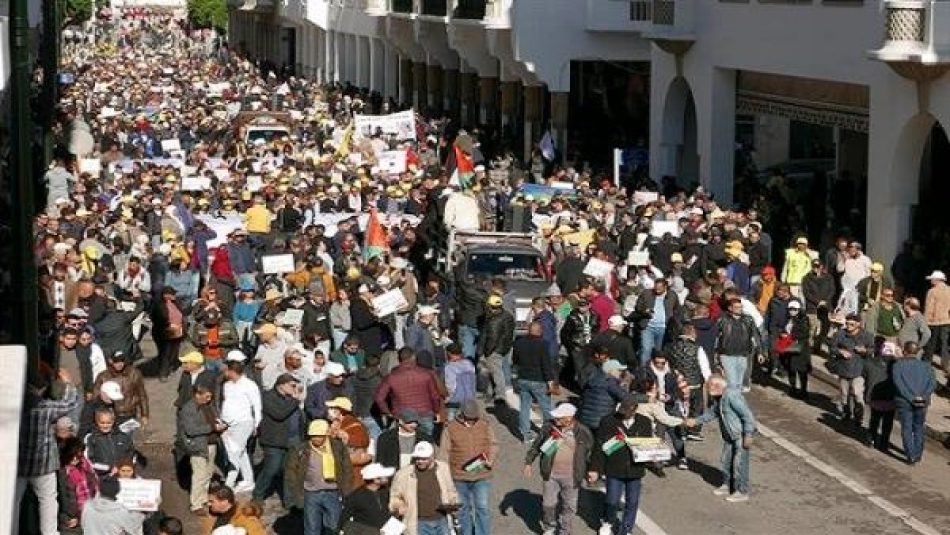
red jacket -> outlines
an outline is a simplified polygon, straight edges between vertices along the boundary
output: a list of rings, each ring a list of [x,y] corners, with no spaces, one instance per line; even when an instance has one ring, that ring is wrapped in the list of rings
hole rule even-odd
[[[421,416],[433,416],[440,411],[442,399],[439,393],[435,377],[429,370],[418,366],[415,362],[405,362],[398,365],[389,375],[384,378],[377,388],[375,396],[375,402],[383,414],[398,415],[403,409],[411,409],[415,411]]]

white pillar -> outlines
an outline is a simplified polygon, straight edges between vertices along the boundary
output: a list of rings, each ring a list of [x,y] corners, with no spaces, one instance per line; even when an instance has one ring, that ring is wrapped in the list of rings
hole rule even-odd
[[[735,106],[736,74],[734,70],[717,68],[712,71],[708,87],[697,88],[701,96],[694,93],[697,114],[706,113],[706,121],[698,120],[697,131],[697,150],[699,161],[699,179],[701,184],[714,194],[716,199],[727,206],[731,204],[733,195],[734,175]],[[699,102],[700,98],[709,100],[704,103]],[[708,126],[702,127],[703,121]]]
[[[339,32],[332,32],[333,38],[333,82],[340,82],[343,78],[343,61],[342,57],[345,52],[343,51],[344,45],[343,35]]]

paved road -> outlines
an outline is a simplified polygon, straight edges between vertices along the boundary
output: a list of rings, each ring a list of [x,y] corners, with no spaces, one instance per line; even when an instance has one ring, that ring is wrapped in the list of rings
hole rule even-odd
[[[950,455],[940,444],[929,442],[922,464],[909,468],[896,457],[885,456],[858,443],[827,414],[833,389],[815,381],[816,394],[810,404],[790,399],[777,389],[756,387],[748,398],[763,427],[764,435],[755,444],[751,464],[752,500],[743,504],[730,504],[710,493],[718,483],[720,440],[715,426],[707,427],[704,443],[689,442],[690,471],[667,469],[664,480],[651,474],[646,477],[641,504],[640,528],[648,535],[705,533],[768,534],[803,534],[808,533],[905,535],[950,533],[948,506],[950,502]],[[524,448],[512,433],[516,413],[505,411],[491,417],[502,443],[502,460],[494,481],[492,501],[495,508],[493,534],[540,533],[540,478],[525,479],[521,476]],[[152,424],[142,448],[151,458],[146,474],[164,479],[164,509],[184,519],[189,533],[198,533],[198,525],[187,511],[187,496],[175,484],[169,446],[174,430],[173,392],[176,382],[161,383],[151,378],[146,381],[152,404]],[[575,524],[575,533],[591,533],[602,504],[602,493],[587,489],[581,493],[580,517]],[[280,517],[276,533],[300,533],[297,523]],[[267,519],[279,517],[276,503],[268,502]],[[895,428],[893,443],[900,444],[899,434]],[[154,354],[149,346],[145,354]]]

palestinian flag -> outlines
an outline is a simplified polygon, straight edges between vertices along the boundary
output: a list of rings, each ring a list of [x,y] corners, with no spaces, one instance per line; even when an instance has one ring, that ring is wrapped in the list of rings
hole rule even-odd
[[[463,466],[463,471],[471,473],[478,473],[489,469],[487,461],[487,458],[483,452],[467,462]]]
[[[456,140],[447,159],[446,168],[450,175],[449,184],[457,187],[461,189],[468,189],[471,185],[475,164],[470,152],[466,152],[465,147],[471,147],[471,141],[466,142],[467,136],[460,135]]]
[[[376,208],[371,208],[369,219],[367,223],[365,234],[363,252],[364,260],[368,260],[372,258],[380,255],[389,248],[387,232],[380,222],[378,216]]]
[[[602,445],[602,450],[606,455],[610,455],[627,445],[626,441],[626,437],[624,433],[618,430],[618,433]]]
[[[562,436],[558,431],[552,430],[550,435],[540,447],[540,450],[543,455],[548,456],[553,455],[558,449],[560,445]]]

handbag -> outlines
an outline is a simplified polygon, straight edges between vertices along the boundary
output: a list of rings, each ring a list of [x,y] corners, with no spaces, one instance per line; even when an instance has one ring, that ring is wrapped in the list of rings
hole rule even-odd
[[[800,353],[803,349],[803,344],[795,340],[795,338],[789,333],[782,333],[777,338],[775,344],[775,352],[779,354],[792,353]]]

